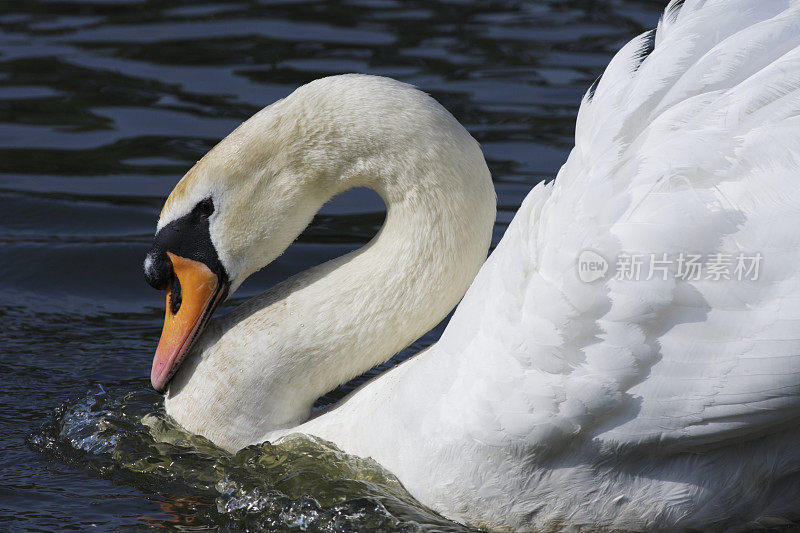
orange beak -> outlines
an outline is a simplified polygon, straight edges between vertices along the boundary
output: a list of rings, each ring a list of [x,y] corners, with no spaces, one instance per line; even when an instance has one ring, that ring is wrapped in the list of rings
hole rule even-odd
[[[151,374],[151,382],[156,391],[162,391],[178,369],[181,363],[204,328],[216,308],[224,298],[225,292],[219,279],[205,264],[167,252],[168,257],[172,263],[174,275],[173,283],[167,291],[165,320],[160,340],[155,353]]]

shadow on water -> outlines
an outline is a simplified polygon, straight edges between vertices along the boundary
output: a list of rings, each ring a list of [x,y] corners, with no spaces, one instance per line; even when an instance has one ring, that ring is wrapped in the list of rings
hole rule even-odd
[[[257,110],[313,79],[346,71],[385,75],[416,85],[439,99],[481,143],[494,177],[500,207],[493,240],[496,244],[531,185],[553,177],[572,147],[575,117],[581,96],[622,43],[656,24],[665,0],[491,0],[487,2],[366,0],[28,0],[0,4],[0,383],[0,529],[49,531],[69,529],[134,530],[162,527],[193,531],[254,529],[339,530],[459,530],[412,500],[391,476],[369,461],[347,457],[325,444],[299,438],[281,446],[263,445],[232,456],[170,425],[158,395],[148,392],[149,367],[163,318],[164,296],[145,285],[141,270],[162,202],[180,176],[218,140]],[[297,272],[358,247],[372,237],[383,222],[383,204],[375,194],[356,189],[327,205],[297,242],[285,254],[246,283],[233,298],[232,305]],[[371,376],[437,340],[444,323],[384,365],[319,400],[318,405],[331,403]]]

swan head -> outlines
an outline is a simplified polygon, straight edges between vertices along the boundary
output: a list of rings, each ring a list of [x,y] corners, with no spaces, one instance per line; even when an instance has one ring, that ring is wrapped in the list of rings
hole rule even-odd
[[[429,185],[418,179],[420,174],[443,176],[473,167],[484,169],[483,181],[490,184],[480,148],[458,122],[432,98],[409,85],[386,78],[361,75],[344,75],[316,80],[258,112],[214,147],[181,179],[167,199],[160,216],[153,245],[144,262],[145,278],[156,289],[167,290],[167,312],[161,339],[154,358],[151,380],[156,390],[164,389],[217,307],[250,275],[279,256],[310,222],[323,203],[346,188],[370,186],[389,204],[413,196]],[[449,184],[457,191],[464,184]]]

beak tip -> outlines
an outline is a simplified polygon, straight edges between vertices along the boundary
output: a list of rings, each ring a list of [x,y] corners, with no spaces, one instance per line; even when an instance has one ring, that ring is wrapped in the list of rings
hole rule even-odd
[[[164,378],[164,373],[160,367],[164,365],[159,365],[159,368],[155,368],[156,364],[151,372],[151,384],[154,389],[159,393],[163,392],[166,387],[166,381]]]
[[[151,378],[151,384],[153,388],[156,392],[162,393],[164,388],[162,384],[153,378]]]

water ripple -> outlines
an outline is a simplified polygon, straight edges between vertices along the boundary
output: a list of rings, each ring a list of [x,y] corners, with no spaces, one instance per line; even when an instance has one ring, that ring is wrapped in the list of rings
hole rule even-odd
[[[284,529],[303,531],[343,531],[374,530],[406,532],[436,530],[459,531],[460,527],[444,520],[415,501],[395,478],[372,460],[346,455],[332,444],[316,438],[294,435],[277,444],[264,443],[230,454],[201,437],[184,432],[164,413],[160,395],[147,390],[113,394],[98,386],[76,401],[66,402],[54,411],[42,428],[28,437],[28,444],[38,452],[103,477],[148,491],[156,491],[166,496],[165,513],[185,502],[186,493],[191,494],[195,511],[192,515],[193,524],[204,523],[254,531]]]

